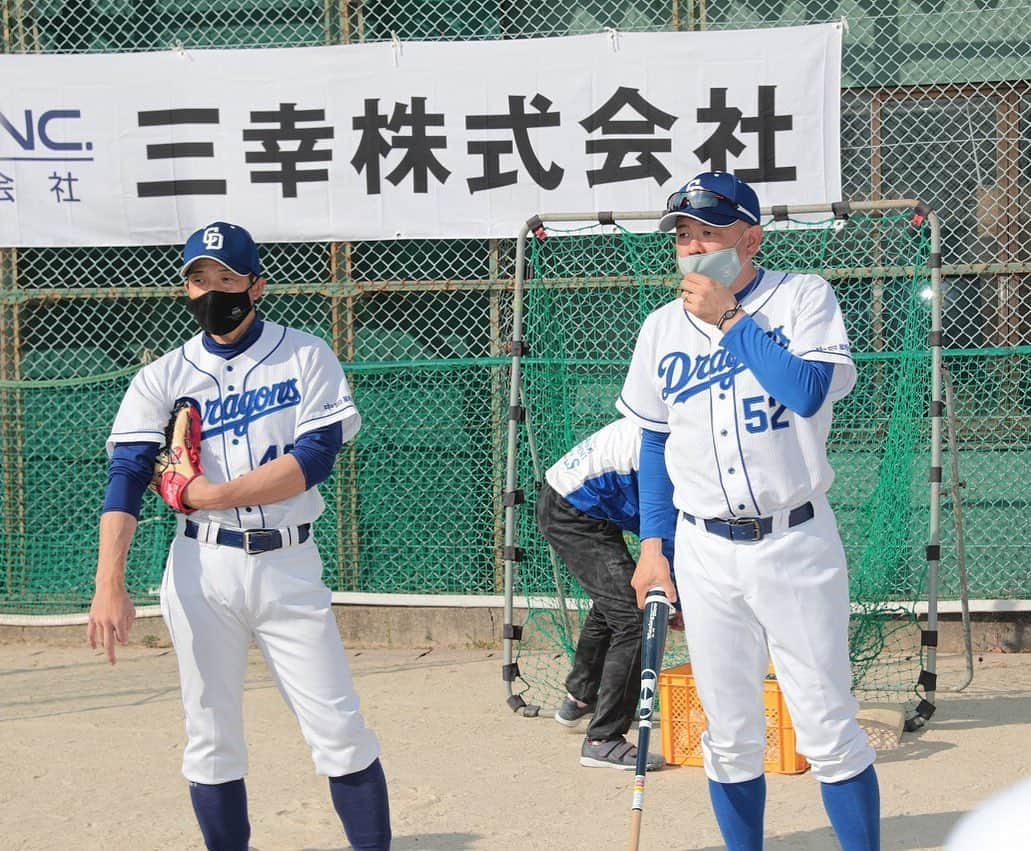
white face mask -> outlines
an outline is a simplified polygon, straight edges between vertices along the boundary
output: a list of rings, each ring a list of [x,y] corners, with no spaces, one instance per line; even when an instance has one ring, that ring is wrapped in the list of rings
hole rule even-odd
[[[742,266],[737,250],[737,246],[748,231],[744,231],[735,244],[727,248],[705,253],[685,256],[678,256],[677,261],[679,270],[682,274],[697,273],[711,278],[724,286],[730,286],[741,272]]]

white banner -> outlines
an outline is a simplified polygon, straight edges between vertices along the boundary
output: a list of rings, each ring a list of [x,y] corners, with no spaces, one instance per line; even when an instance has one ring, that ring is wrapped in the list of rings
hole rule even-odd
[[[92,55],[5,55],[0,63],[0,246],[136,245],[181,243],[194,229],[216,219],[246,225],[260,242],[512,236],[534,212],[661,209],[667,196],[700,170],[731,170],[755,187],[764,205],[827,202],[840,200],[840,24],[762,30],[598,35],[513,41],[383,43],[313,48]]]

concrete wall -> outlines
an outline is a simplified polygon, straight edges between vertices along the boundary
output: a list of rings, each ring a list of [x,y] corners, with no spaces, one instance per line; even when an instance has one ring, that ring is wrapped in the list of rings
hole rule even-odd
[[[350,605],[334,607],[341,634],[349,649],[378,648],[465,648],[502,649],[503,612],[501,608],[400,607]],[[1031,613],[971,615],[972,642],[974,653],[1010,652],[1031,652]],[[85,645],[85,625],[50,627],[0,626],[0,643],[39,643],[64,646]],[[148,617],[137,620],[131,635],[131,644],[146,646],[172,646],[167,630],[161,617]],[[939,653],[958,653],[963,651],[962,623],[959,614],[939,617]],[[515,609],[514,622],[521,625],[526,619],[526,610]]]

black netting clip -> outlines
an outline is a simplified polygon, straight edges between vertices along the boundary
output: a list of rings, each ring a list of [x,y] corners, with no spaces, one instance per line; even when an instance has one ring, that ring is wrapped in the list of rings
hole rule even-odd
[[[774,221],[787,221],[789,217],[789,214],[787,205],[775,205],[771,207],[771,214]]]
[[[925,647],[938,647],[938,630],[921,630],[921,645]]]
[[[616,223],[614,218],[613,211],[602,211],[597,213],[597,219],[600,225],[615,225]]]
[[[502,666],[503,681],[508,682],[512,682],[521,675],[520,674],[518,663],[510,663]]]
[[[525,502],[525,496],[523,490],[517,488],[516,490],[504,492],[502,496],[502,502],[505,507],[512,507],[521,504]]]
[[[920,673],[917,681],[917,685],[923,687],[928,692],[934,692],[936,688],[937,677],[936,673],[923,669]]]
[[[524,549],[516,546],[505,546],[503,549],[503,559],[515,562],[519,562],[523,561],[525,554]]]
[[[922,699],[918,704],[915,710],[916,714],[923,719],[928,720],[932,717],[936,709],[935,705],[924,699]]]
[[[508,345],[509,353],[514,357],[528,356],[530,352],[528,344],[523,340],[509,340]]]
[[[941,546],[936,544],[937,545],[928,545],[926,549],[926,561],[940,561]]]
[[[511,405],[508,409],[508,419],[518,422],[523,422],[526,418],[526,407],[519,405]]]
[[[506,699],[506,703],[513,712],[520,712],[526,705],[524,699],[519,695],[511,695]]]
[[[832,202],[831,206],[834,217],[841,220],[848,220],[851,210],[851,206],[849,200],[843,200],[836,202]]]
[[[522,639],[523,631],[523,626],[514,624],[503,624],[503,638],[518,641]]]

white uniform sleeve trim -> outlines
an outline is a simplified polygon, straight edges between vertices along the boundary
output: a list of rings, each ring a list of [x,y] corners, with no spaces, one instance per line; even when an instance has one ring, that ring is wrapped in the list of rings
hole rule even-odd
[[[124,438],[138,435],[157,436],[162,442],[164,439],[164,431],[138,430],[140,431],[114,432],[110,433],[112,438]],[[131,440],[120,440],[116,442],[135,442]]]
[[[850,353],[842,351],[834,352],[824,349],[818,348],[797,354],[796,356],[806,360],[836,363],[854,363],[853,359]]]
[[[668,422],[647,417],[634,410],[625,400],[621,394],[615,403],[617,409],[640,427],[653,431],[663,433],[669,433],[670,429]]]
[[[351,406],[343,412],[344,416],[340,415],[342,411],[333,412],[322,418],[311,419],[298,426],[296,432],[298,437],[340,421],[342,428],[342,440],[345,444],[359,432],[362,422],[361,416],[355,407]]]
[[[347,405],[323,415],[309,418],[298,424],[298,433],[301,433],[326,426],[331,424],[337,420],[341,420],[358,414],[356,406],[352,403],[348,403]]]

